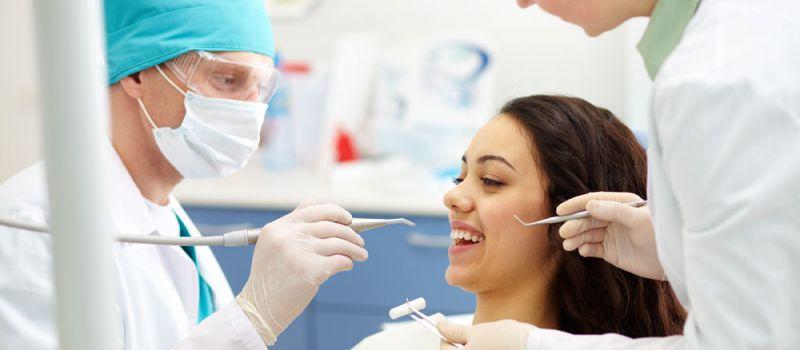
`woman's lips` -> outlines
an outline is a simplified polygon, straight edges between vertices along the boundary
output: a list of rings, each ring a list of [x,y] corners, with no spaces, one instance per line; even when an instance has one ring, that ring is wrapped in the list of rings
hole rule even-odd
[[[483,240],[476,242],[461,240],[456,240],[448,249],[448,253],[451,259],[456,258],[475,250],[485,244]]]
[[[448,251],[448,252],[451,257],[465,253],[472,249],[482,245],[486,237],[478,229],[466,222],[457,220],[451,222],[452,231],[450,235],[453,242]]]
[[[483,233],[478,229],[472,225],[464,221],[458,220],[454,220],[452,221],[451,222],[451,229],[455,231],[464,231],[468,232],[472,234],[476,234],[481,237],[483,236]]]

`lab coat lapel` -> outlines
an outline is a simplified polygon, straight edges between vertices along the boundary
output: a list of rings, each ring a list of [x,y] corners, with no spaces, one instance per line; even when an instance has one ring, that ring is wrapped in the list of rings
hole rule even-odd
[[[217,309],[229,303],[233,300],[233,294],[226,278],[222,270],[209,247],[205,246],[197,246],[195,248],[198,266],[201,274],[212,290],[214,302]],[[173,209],[183,221],[192,237],[197,237],[202,235],[176,199],[172,198],[170,202]]]
[[[155,235],[163,235],[151,217],[147,207],[147,203],[119,157],[108,143],[109,148],[113,155],[111,163],[112,183],[114,191],[110,209],[112,217],[118,231],[127,234]],[[198,313],[199,293],[197,271],[192,261],[179,246],[135,246],[123,243],[121,249],[125,249],[127,245],[134,249],[158,251],[163,262],[162,266],[171,278],[171,282],[177,291],[177,296],[184,312],[190,322],[196,322]]]

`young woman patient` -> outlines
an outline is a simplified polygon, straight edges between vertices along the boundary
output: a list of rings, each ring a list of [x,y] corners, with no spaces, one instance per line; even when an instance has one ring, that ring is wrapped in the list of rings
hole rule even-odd
[[[454,181],[456,186],[444,196],[444,203],[449,210],[453,241],[449,251],[450,264],[445,275],[447,282],[475,294],[477,303],[473,323],[511,319],[540,327],[557,329],[576,334],[599,334],[611,332],[633,337],[665,336],[681,333],[686,314],[667,282],[645,279],[618,269],[600,259],[582,259],[572,247],[564,246],[558,232],[560,225],[525,227],[512,217],[517,214],[526,222],[553,216],[558,205],[565,200],[587,192],[606,191],[629,192],[646,197],[646,156],[632,132],[610,112],[575,97],[534,95],[516,99],[506,104],[495,117],[476,134],[463,156],[461,173]],[[359,343],[355,349],[439,349],[439,339],[418,325],[413,324],[376,334]]]

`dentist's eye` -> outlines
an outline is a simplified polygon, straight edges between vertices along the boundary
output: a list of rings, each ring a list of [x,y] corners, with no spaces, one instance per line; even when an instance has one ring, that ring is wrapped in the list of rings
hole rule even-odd
[[[452,183],[455,185],[458,185],[463,182],[464,179],[463,178],[455,177],[452,179]]]
[[[504,185],[504,183],[487,178],[483,178],[481,179],[484,184],[484,185],[492,187],[499,187],[503,185]]]

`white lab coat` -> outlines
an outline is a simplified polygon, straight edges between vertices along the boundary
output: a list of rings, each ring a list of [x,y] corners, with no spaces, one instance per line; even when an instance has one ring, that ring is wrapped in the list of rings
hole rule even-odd
[[[677,48],[667,59],[656,77],[650,127],[649,172],[649,203],[654,219],[659,256],[668,278],[689,314],[683,336],[632,340],[618,335],[574,336],[551,330],[535,330],[529,338],[528,350],[559,349],[668,349],[725,350],[745,349],[800,350],[800,15],[800,0],[703,0]]]
[[[206,247],[197,247],[196,251],[201,273],[212,289],[214,302],[218,311],[207,318],[198,326],[196,322],[198,310],[198,279],[196,266],[180,247],[117,243],[113,247],[116,259],[116,286],[121,342],[120,349],[266,349],[265,345],[234,299],[226,279],[210,249]],[[57,349],[57,336],[51,250],[51,239],[46,235],[0,227],[0,349]],[[148,202],[144,199],[117,155],[108,144],[109,153],[113,153],[112,170],[110,174],[113,192],[109,209],[117,229],[125,233],[178,235],[177,220],[165,226],[163,219],[173,213]],[[0,215],[38,223],[47,223],[48,210],[43,163],[38,163],[11,178],[0,187]],[[200,234],[176,200],[172,197],[170,206],[180,215],[193,237]],[[157,229],[174,225],[174,229]],[[162,214],[159,219],[153,215],[157,212]]]

